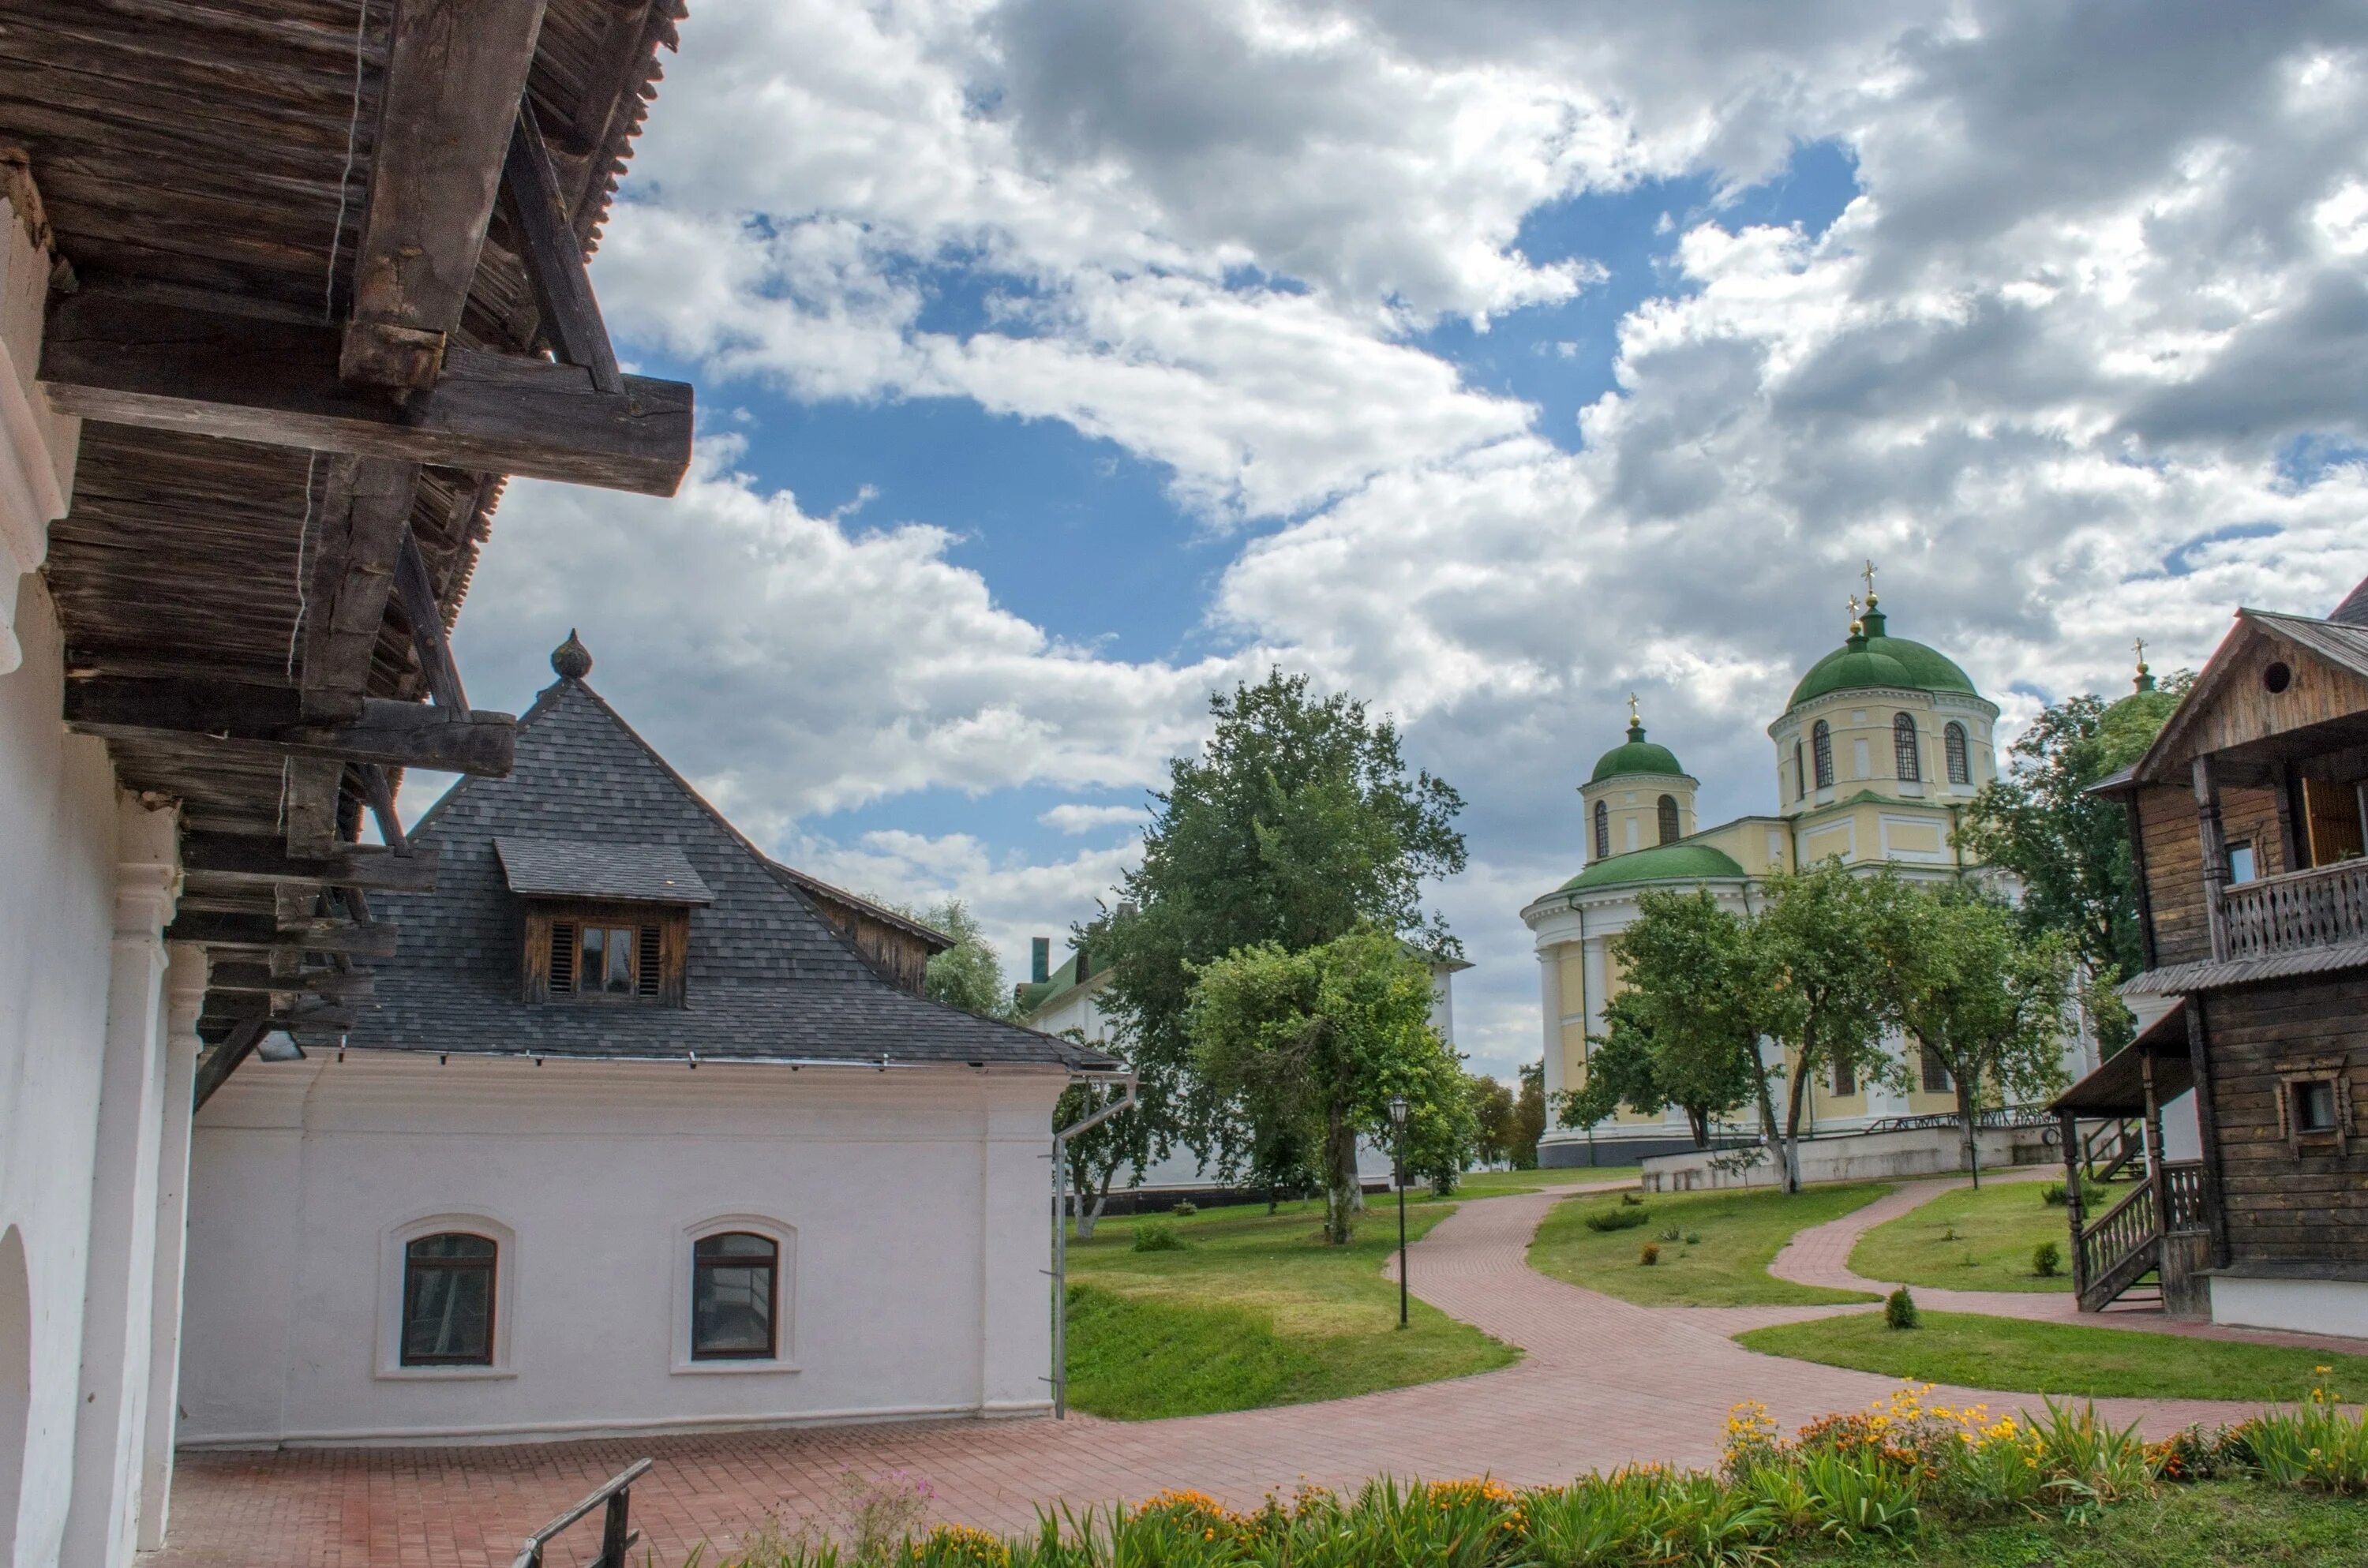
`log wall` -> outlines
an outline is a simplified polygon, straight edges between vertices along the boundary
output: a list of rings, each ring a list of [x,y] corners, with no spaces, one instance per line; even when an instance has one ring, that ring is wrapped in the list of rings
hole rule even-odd
[[[2368,976],[2356,976],[2214,994],[2205,1000],[2220,1182],[2232,1264],[2368,1265],[2368,1141],[2360,1123],[2360,1108],[2368,1103]],[[2281,1106],[2291,1074],[2314,1073],[2339,1076],[2350,1085],[2342,1106],[2347,1137],[2290,1138]]]

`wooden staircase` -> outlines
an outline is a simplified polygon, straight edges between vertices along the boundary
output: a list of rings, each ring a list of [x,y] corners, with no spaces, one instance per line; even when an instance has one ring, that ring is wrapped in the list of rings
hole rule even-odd
[[[2164,1224],[2155,1181],[2142,1180],[2101,1217],[2079,1229],[2075,1244],[2075,1285],[2081,1311],[2096,1312],[2127,1298],[2135,1301],[2150,1290],[2154,1301],[2161,1299],[2160,1271],[2166,1233],[2201,1229],[2205,1224],[2201,1163],[2182,1162],[2161,1165],[2161,1191],[2169,1197],[2169,1225]]]
[[[2143,1164],[2144,1149],[2141,1117],[2130,1116],[2102,1121],[2090,1128],[2081,1138],[2081,1165],[2092,1181],[2110,1182],[2135,1165]]]

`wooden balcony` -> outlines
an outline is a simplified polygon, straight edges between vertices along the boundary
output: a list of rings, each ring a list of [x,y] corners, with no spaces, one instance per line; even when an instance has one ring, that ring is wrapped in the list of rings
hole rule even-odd
[[[2228,885],[2219,890],[2215,958],[2224,960],[2265,958],[2313,948],[2368,940],[2368,860],[2354,859],[2326,867]]]

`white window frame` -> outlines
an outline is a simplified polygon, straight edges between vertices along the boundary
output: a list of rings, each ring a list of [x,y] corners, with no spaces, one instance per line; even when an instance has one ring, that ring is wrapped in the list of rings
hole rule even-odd
[[[681,1228],[677,1233],[669,1293],[671,1303],[671,1373],[676,1376],[794,1374],[802,1369],[795,1358],[796,1292],[799,1277],[796,1259],[797,1228],[791,1223],[752,1210],[712,1214]],[[694,1251],[697,1242],[713,1234],[736,1232],[757,1234],[772,1241],[778,1249],[777,1312],[774,1358],[692,1358],[691,1353]]]
[[[461,1381],[511,1379],[518,1375],[514,1366],[518,1244],[516,1229],[485,1210],[447,1210],[424,1215],[389,1226],[381,1232],[374,1378],[385,1381]],[[492,1359],[487,1365],[404,1365],[401,1355],[407,1244],[423,1237],[451,1231],[485,1236],[495,1244]]]

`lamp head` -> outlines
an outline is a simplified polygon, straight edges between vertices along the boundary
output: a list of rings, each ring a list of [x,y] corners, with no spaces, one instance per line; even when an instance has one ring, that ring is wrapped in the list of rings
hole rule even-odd
[[[1402,1130],[1406,1126],[1408,1115],[1409,1107],[1405,1096],[1393,1096],[1389,1103],[1389,1114],[1393,1127]]]

